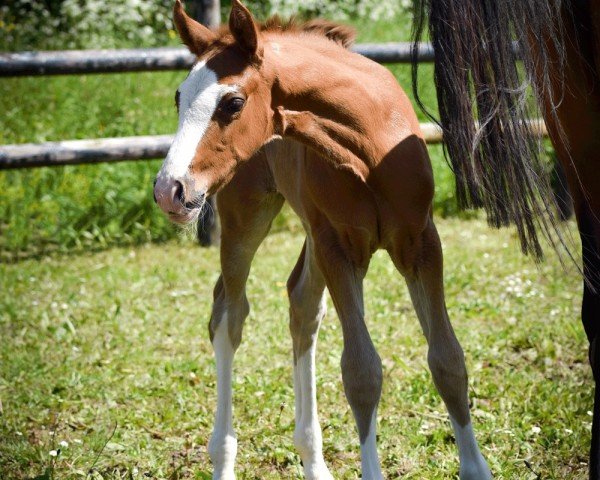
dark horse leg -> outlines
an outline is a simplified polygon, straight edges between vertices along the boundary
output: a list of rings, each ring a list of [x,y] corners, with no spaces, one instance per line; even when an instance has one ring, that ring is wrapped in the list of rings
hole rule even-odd
[[[582,306],[582,322],[589,341],[589,358],[596,386],[595,388],[591,446],[590,453],[590,478],[595,479],[600,478],[600,386],[599,382],[600,376],[600,340],[599,336],[600,326],[600,281],[598,277],[600,273],[600,222],[587,205],[579,213],[578,218],[582,247],[583,266],[586,279],[584,290]]]
[[[600,480],[600,177],[597,172],[600,165],[600,144],[597,134],[593,136],[592,131],[600,131],[600,113],[592,112],[587,102],[577,102],[575,97],[566,96],[561,112],[569,113],[563,122],[564,127],[570,146],[568,150],[559,142],[555,142],[556,150],[565,169],[581,239],[583,270],[585,278],[581,315],[582,321],[589,343],[589,359],[595,383],[592,434],[589,465],[590,480]],[[556,140],[557,136],[553,135],[554,128],[551,121],[548,123],[552,139]],[[573,124],[567,120],[579,115],[580,121]]]
[[[585,276],[581,318],[589,343],[589,359],[595,383],[592,434],[589,465],[589,475],[591,480],[600,480],[600,178],[598,174],[600,166],[600,53],[597,48],[600,43],[600,1],[574,1],[571,5],[573,17],[564,16],[565,31],[569,40],[565,45],[566,60],[564,71],[565,89],[558,83],[554,85],[554,91],[564,93],[560,101],[555,100],[556,116],[552,115],[552,108],[549,102],[545,101],[544,114],[551,138],[563,167],[571,196],[581,238],[583,269]],[[553,81],[559,81],[562,77],[556,76]]]
[[[600,114],[596,115],[582,109],[584,102],[577,103],[574,98],[567,97],[562,110],[570,106],[570,114],[575,115],[579,110],[580,118],[586,120],[573,125],[566,121],[564,130],[570,143],[570,149],[566,150],[560,142],[554,142],[560,159],[565,169],[581,239],[583,270],[585,277],[581,315],[583,326],[589,341],[589,359],[595,383],[592,434],[589,465],[590,480],[600,480],[600,207],[600,178],[597,172],[600,165],[600,145],[596,136],[577,137],[576,132],[582,132],[589,134],[600,125]],[[552,122],[548,122],[551,135],[554,141]]]
[[[597,172],[600,165],[600,145],[596,136],[588,135],[600,125],[600,114],[592,114],[589,109],[582,109],[586,102],[577,102],[575,98],[567,96],[562,108],[564,112],[569,111],[571,119],[579,113],[581,122],[574,124],[564,121],[564,129],[570,144],[570,149],[566,149],[560,142],[554,142],[560,160],[565,169],[581,239],[583,270],[585,278],[581,315],[583,326],[589,341],[589,359],[595,383],[592,435],[589,464],[590,480],[600,480],[600,207],[600,178]],[[549,120],[548,124],[552,139],[556,140],[553,123]],[[584,137],[579,137],[575,134],[583,131]]]

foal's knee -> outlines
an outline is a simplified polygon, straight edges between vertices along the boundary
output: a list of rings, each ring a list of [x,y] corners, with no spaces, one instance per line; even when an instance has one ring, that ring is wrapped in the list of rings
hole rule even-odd
[[[290,322],[289,324],[290,332],[295,343],[294,348],[295,354],[300,355],[312,345],[314,336],[318,330],[321,322],[326,313],[326,303],[323,289],[310,288],[309,284],[295,281],[292,275],[288,281],[288,294],[290,305]]]
[[[324,293],[324,286],[310,278],[310,274],[303,278],[301,269],[299,274],[296,266],[287,282],[287,291],[290,304],[290,312],[299,319],[307,319],[305,320],[315,319],[318,321],[322,320],[326,312],[326,305]]]
[[[440,351],[434,348],[430,348],[428,352],[428,364],[433,377],[438,381],[447,379],[448,383],[451,382],[458,387],[462,387],[466,388],[467,382],[467,375],[463,351],[457,343],[453,348],[443,349],[446,351]]]
[[[229,339],[235,351],[239,345],[241,340],[243,324],[250,311],[250,306],[244,291],[236,295],[228,294],[223,286],[222,278],[220,277],[215,286],[213,300],[212,311],[208,326],[211,342],[213,342],[218,328],[223,321],[227,322],[227,327]]]
[[[381,360],[370,341],[368,345],[361,346],[354,345],[350,348],[346,346],[342,355],[341,367],[345,393],[356,419],[361,442],[368,436],[371,419],[380,399],[382,384],[382,367]]]
[[[303,296],[293,291],[289,292],[290,308],[290,329],[293,335],[300,335],[304,332],[308,334],[314,333],[318,328],[326,313],[326,305],[325,296],[321,293],[320,297],[314,295],[309,298],[305,295]]]

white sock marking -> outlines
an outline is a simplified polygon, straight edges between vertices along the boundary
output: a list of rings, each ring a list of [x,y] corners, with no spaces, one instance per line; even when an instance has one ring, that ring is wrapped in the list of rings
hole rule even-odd
[[[208,451],[214,467],[213,478],[223,480],[233,480],[235,459],[237,451],[237,441],[232,422],[232,371],[234,352],[228,333],[227,316],[225,315],[221,320],[218,326],[213,339],[213,346],[215,354],[217,373],[217,407],[214,428],[209,444]]]
[[[383,480],[383,476],[381,470],[377,450],[376,438],[377,418],[377,409],[375,409],[372,415],[369,432],[363,444],[361,443],[361,460],[362,480]]]
[[[492,477],[489,469],[480,451],[470,422],[464,426],[460,426],[451,416],[450,418],[454,431],[459,452],[460,466],[459,476],[461,480],[490,480]]]
[[[316,394],[315,362],[316,342],[316,337],[309,350],[304,353],[297,361],[294,371],[294,376],[297,383],[296,392],[297,397],[296,425],[294,433],[294,442],[302,459],[306,480],[334,480],[324,462],[322,450],[322,433],[318,418]]]

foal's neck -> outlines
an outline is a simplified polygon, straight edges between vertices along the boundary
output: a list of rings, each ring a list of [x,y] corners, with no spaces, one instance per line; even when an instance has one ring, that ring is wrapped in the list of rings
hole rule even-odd
[[[280,106],[276,120],[280,127],[280,133],[298,140],[315,150],[328,160],[340,167],[349,169],[364,180],[382,156],[397,143],[397,132],[389,132],[394,126],[390,119],[393,115],[393,108],[385,108],[385,103],[398,104],[398,91],[402,92],[389,72],[381,66],[347,50],[329,40],[307,36],[274,35],[266,42],[265,53],[273,66],[274,74],[273,103]]]

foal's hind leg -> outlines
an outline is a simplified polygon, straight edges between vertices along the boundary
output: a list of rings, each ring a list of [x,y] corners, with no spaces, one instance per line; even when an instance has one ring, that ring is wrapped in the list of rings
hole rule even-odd
[[[343,335],[343,350],[341,362],[342,378],[346,396],[355,418],[360,439],[362,480],[378,480],[383,479],[377,452],[376,439],[377,408],[381,394],[382,382],[382,370],[381,361],[371,340],[364,318],[363,289],[363,280],[367,270],[370,257],[369,237],[362,238],[363,231],[349,227],[347,232],[339,233],[328,227],[321,226],[318,238],[315,238],[315,250],[317,262],[323,274],[341,323]],[[343,248],[342,243],[349,238],[353,245]]]
[[[319,326],[326,312],[325,293],[325,281],[316,264],[313,247],[310,238],[307,238],[300,256],[288,280],[287,286],[290,303],[290,330],[293,342],[294,366],[294,384],[296,397],[294,443],[301,457],[305,475],[308,480],[329,480],[333,479],[324,462],[322,451],[322,436],[317,413],[315,369],[315,353]]]
[[[248,185],[240,185],[234,180],[218,195],[218,204],[222,227],[221,248],[221,262],[222,272],[215,286],[213,308],[209,326],[209,331],[215,354],[217,373],[217,408],[214,427],[208,450],[214,469],[213,479],[230,480],[234,479],[234,466],[237,449],[237,442],[232,423],[232,367],[234,354],[241,340],[243,323],[249,312],[249,306],[246,296],[245,288],[251,262],[258,247],[268,232],[272,220],[282,207],[283,199],[277,194],[262,194],[254,191],[248,192]]]
[[[428,343],[428,363],[436,386],[448,409],[458,446],[460,461],[460,480],[483,480],[492,478],[489,469],[480,451],[472,429],[469,412],[467,375],[463,352],[456,338],[448,317],[444,297],[442,271],[442,254],[440,242],[433,221],[429,220],[428,224],[419,241],[416,242],[417,248],[407,255],[403,245],[399,245],[390,253],[395,264],[405,274],[408,287],[415,309]],[[411,266],[402,263],[412,255],[416,259]],[[411,244],[410,249],[414,249],[415,242]]]

